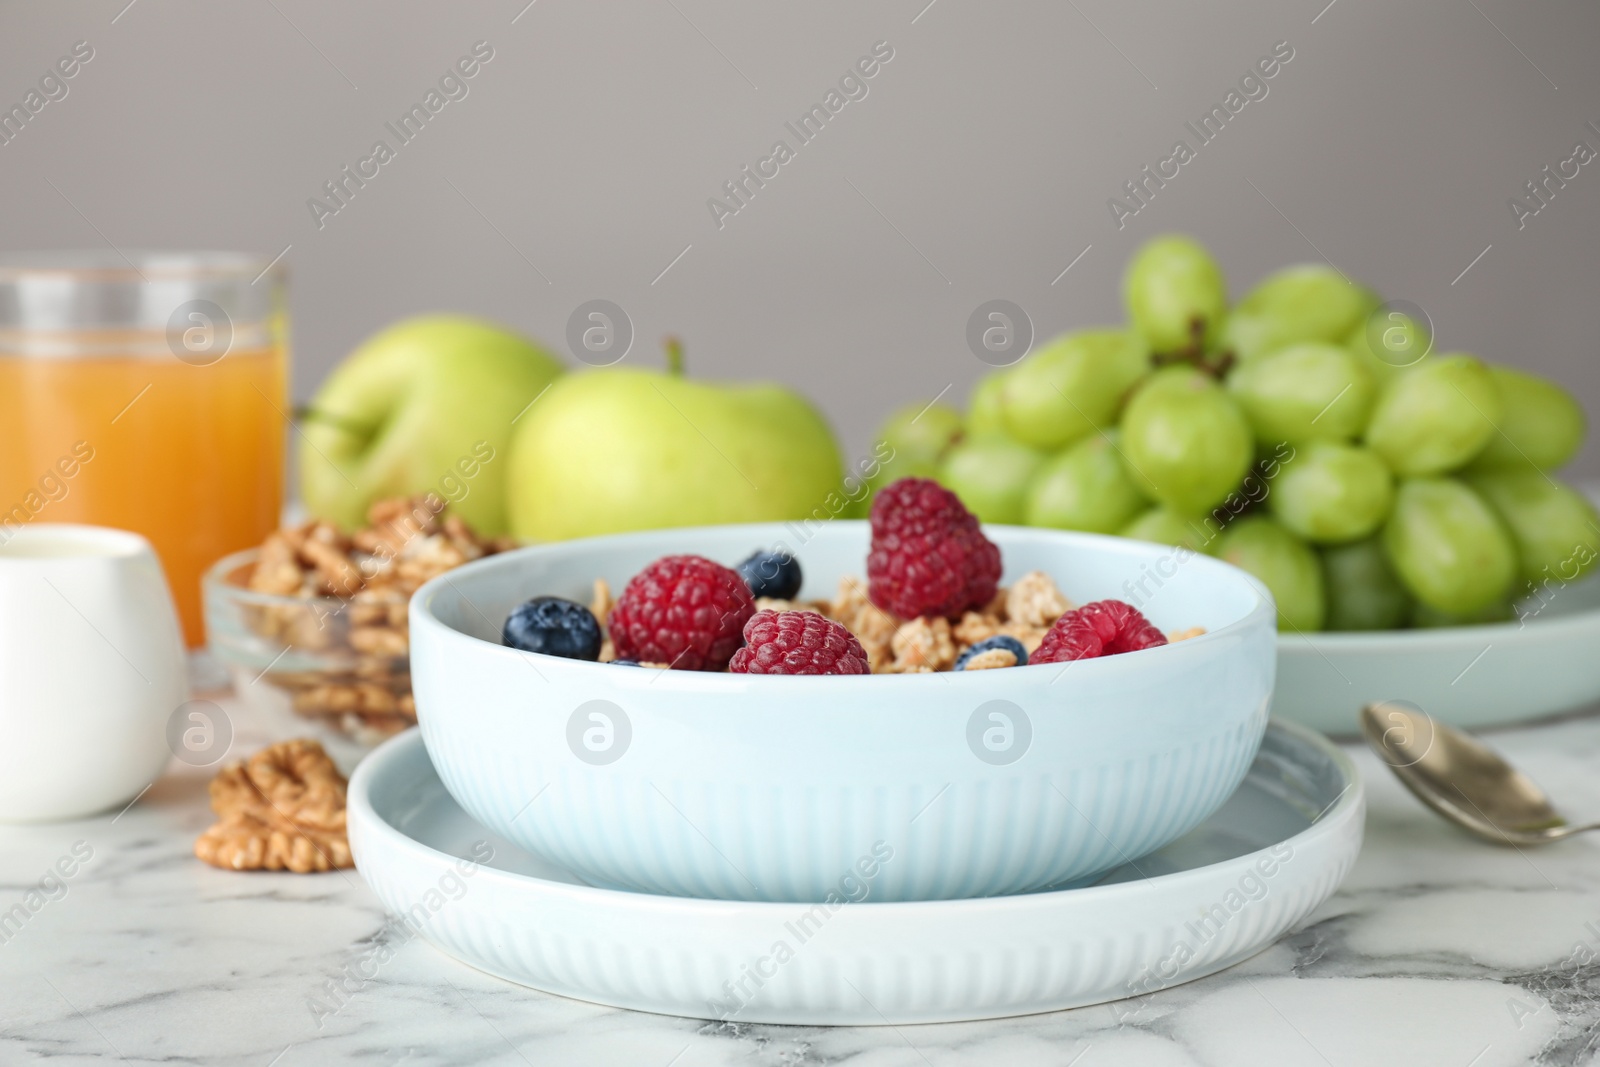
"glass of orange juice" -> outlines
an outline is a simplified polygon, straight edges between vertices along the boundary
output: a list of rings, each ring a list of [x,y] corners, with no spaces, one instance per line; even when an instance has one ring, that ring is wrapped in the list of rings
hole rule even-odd
[[[0,257],[0,544],[30,522],[87,523],[136,531],[152,541],[162,561],[191,648],[203,643],[199,580],[209,565],[225,555],[258,544],[278,523],[283,496],[284,439],[289,407],[284,275],[279,265],[233,253],[143,254],[49,253]]]

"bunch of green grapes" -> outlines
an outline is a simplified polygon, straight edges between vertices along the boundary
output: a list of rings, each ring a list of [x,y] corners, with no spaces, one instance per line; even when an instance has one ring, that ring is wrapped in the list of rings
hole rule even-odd
[[[1587,573],[1600,561],[1600,516],[1585,497],[1552,476],[1582,445],[1586,419],[1577,401],[1556,383],[1461,352],[1434,354],[1425,324],[1383,307],[1378,296],[1327,265],[1300,265],[1273,274],[1230,308],[1222,270],[1204,248],[1185,236],[1164,236],[1140,248],[1122,283],[1129,325],[1068,333],[978,382],[965,415],[947,405],[910,405],[893,416],[882,432],[896,456],[875,478],[878,485],[909,474],[938,478],[984,521],[1117,534],[1218,556],[1250,572],[1272,590],[1285,631],[1365,630],[1478,623],[1512,618],[1514,601],[1539,596]]]

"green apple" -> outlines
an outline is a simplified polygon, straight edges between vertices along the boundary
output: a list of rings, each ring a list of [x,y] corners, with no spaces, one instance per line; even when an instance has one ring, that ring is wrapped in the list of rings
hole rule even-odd
[[[493,323],[459,315],[431,315],[402,320],[364,341],[319,388],[303,418],[303,447],[300,452],[301,492],[309,512],[350,529],[364,525],[368,506],[377,499],[433,491],[451,502],[452,510],[481,533],[497,536],[507,531],[505,456],[517,418],[565,369],[553,356],[529,340]]]
[[[510,447],[508,492],[512,533],[521,538],[548,541],[621,531],[721,523],[834,518],[846,510],[841,455],[828,424],[808,401],[784,387],[766,383],[739,385],[696,381],[683,376],[679,349],[670,342],[668,372],[610,366],[564,377],[521,419]]]

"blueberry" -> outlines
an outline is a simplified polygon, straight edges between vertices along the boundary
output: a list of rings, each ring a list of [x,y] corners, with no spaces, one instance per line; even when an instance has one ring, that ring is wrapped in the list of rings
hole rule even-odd
[[[769,551],[758,549],[748,558],[738,565],[737,571],[745,579],[754,597],[792,600],[798,593],[802,583],[800,564],[792,555],[784,551]]]
[[[608,665],[636,667],[641,667],[641,662],[631,659],[618,659],[610,661]]]
[[[1016,666],[1025,666],[1028,661],[1028,655],[1024,646],[1017,638],[1003,634],[990,637],[974,644],[961,653],[957,659],[953,669],[959,671],[966,669],[967,662],[979,653],[995,649],[1004,649],[1011,652],[1017,658]]]
[[[582,604],[558,597],[538,596],[520,605],[506,618],[502,635],[503,645],[520,650],[574,659],[594,661],[598,659],[602,640],[599,624],[590,610]]]

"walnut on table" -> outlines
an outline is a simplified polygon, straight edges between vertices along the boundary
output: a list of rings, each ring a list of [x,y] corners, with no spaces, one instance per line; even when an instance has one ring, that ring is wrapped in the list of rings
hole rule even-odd
[[[210,865],[229,870],[287,870],[302,874],[353,866],[346,833],[346,781],[316,740],[297,739],[273,745],[224,768],[210,784],[211,805],[220,820],[200,835],[194,846],[195,855]]]

